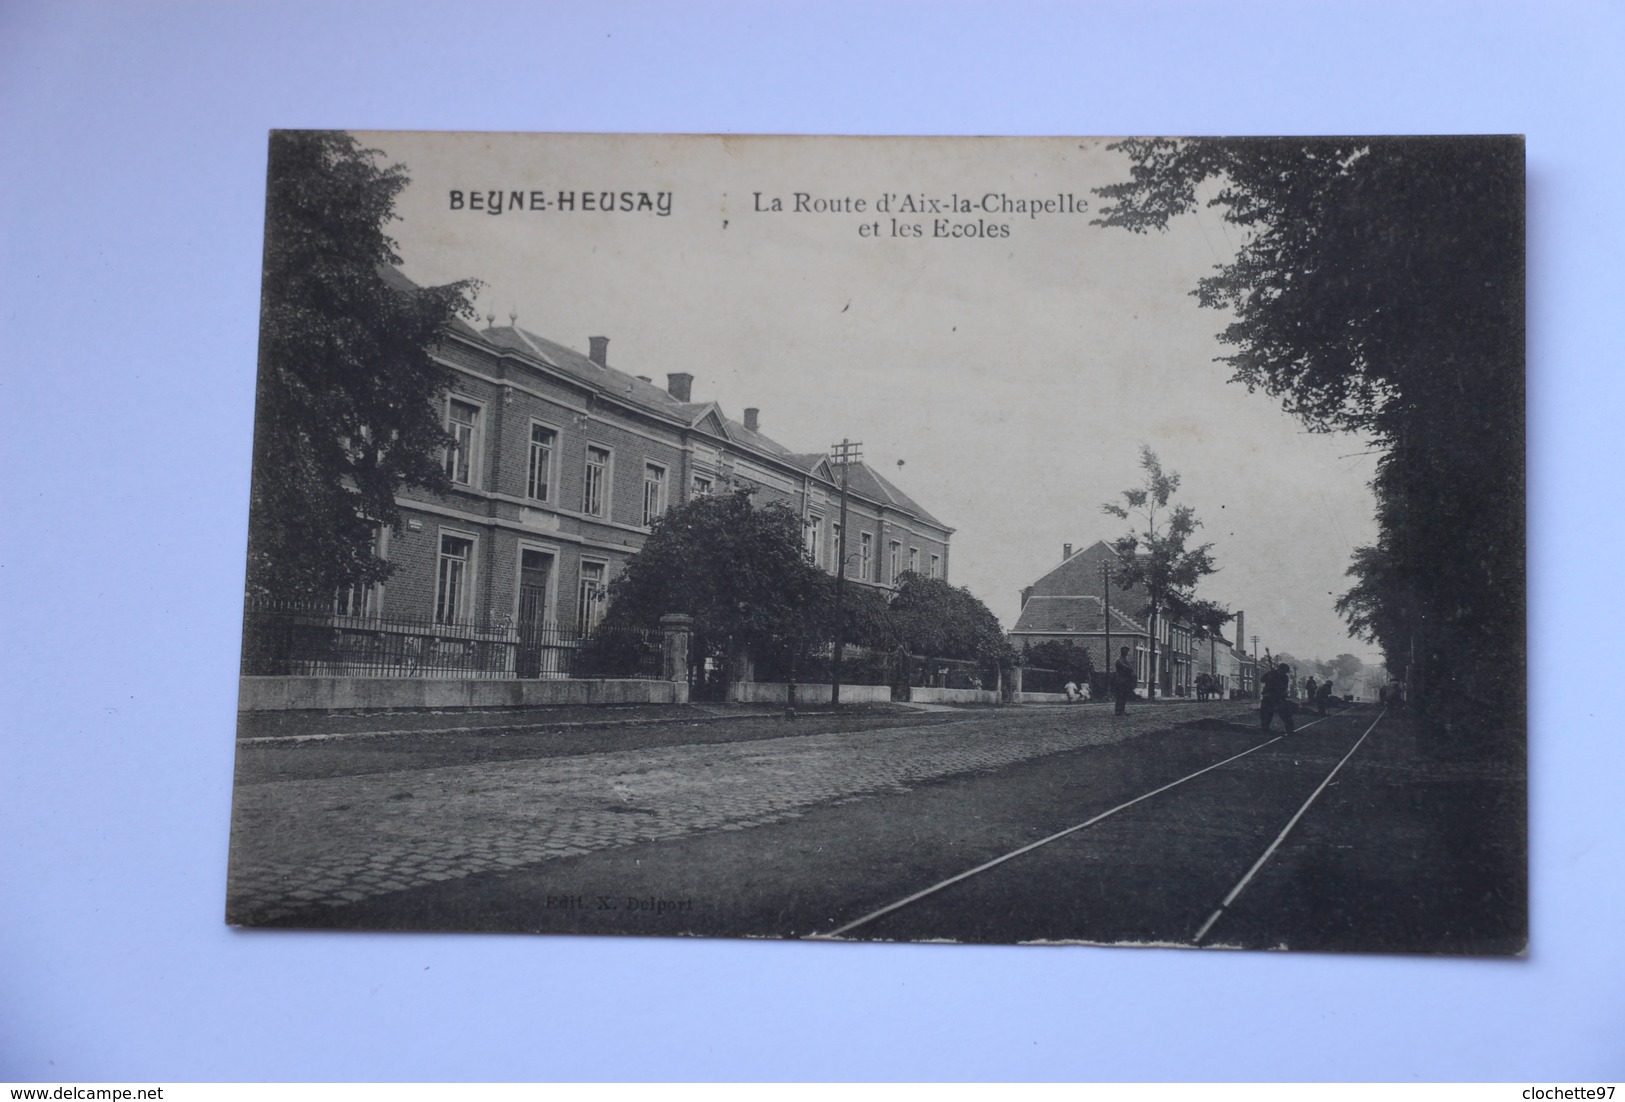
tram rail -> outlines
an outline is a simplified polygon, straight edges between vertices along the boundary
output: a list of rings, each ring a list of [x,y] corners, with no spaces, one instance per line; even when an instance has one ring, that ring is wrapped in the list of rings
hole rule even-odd
[[[807,935],[805,940],[840,940],[843,936],[950,888],[1096,825],[1119,813],[1280,742],[1287,737],[1282,733],[1116,805],[1085,820],[1003,854],[863,915],[829,931]],[[1218,921],[1268,862],[1310,807],[1365,741],[1387,713],[1384,708],[1301,805],[1274,839],[1191,938],[1191,945],[1200,945]],[[1299,733],[1331,717],[1321,717],[1295,728]]]

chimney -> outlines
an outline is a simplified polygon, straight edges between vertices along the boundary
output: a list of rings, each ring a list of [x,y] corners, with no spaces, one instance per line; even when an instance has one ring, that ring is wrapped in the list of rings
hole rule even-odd
[[[667,389],[671,396],[680,402],[686,403],[690,401],[691,389],[693,378],[692,374],[686,373],[669,373],[667,377],[668,381]]]
[[[1063,563],[1072,557],[1073,551],[1073,545],[1070,543],[1063,543]]]
[[[755,407],[748,407],[744,409],[743,425],[748,431],[757,432],[759,424],[759,409]]]
[[[607,367],[607,352],[608,338],[604,336],[591,336],[589,340],[589,358],[596,364],[602,367]]]
[[[1032,586],[1027,586],[1020,591],[1022,608],[1024,608],[1030,597],[1034,587]]]
[[[1246,655],[1245,618],[1245,611],[1238,611],[1235,619],[1236,649],[1241,655]]]

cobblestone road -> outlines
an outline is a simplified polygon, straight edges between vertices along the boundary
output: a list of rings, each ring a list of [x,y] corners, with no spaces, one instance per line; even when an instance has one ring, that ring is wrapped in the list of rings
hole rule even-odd
[[[514,869],[552,859],[712,830],[738,830],[791,818],[813,806],[907,790],[910,785],[1117,740],[1209,715],[1243,715],[1236,704],[1145,706],[1118,720],[1106,709],[1016,709],[970,713],[963,723],[610,752],[559,758],[508,760],[383,773],[241,785],[235,793],[227,920],[247,925],[272,921],[302,910],[349,903],[380,894],[484,872]]]

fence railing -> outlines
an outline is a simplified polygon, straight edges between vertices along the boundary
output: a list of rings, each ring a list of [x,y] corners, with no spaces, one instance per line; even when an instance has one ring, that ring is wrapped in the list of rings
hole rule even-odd
[[[470,678],[623,678],[659,680],[662,676],[662,639],[660,631],[597,630],[581,633],[553,622],[518,626],[502,621],[440,623],[427,619],[387,616],[347,616],[322,606],[251,600],[245,609],[242,671],[245,675]]]

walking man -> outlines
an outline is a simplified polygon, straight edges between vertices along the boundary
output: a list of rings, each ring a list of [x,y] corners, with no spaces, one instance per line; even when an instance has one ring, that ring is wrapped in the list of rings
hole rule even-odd
[[[1137,677],[1129,658],[1129,648],[1125,646],[1121,648],[1113,670],[1113,692],[1115,703],[1115,715],[1126,715],[1126,704],[1133,692]]]
[[[1291,668],[1283,663],[1273,667],[1264,676],[1261,682],[1260,726],[1263,731],[1270,731],[1274,714],[1280,714],[1287,736],[1294,733],[1293,719],[1294,705],[1288,695],[1291,677]]]

